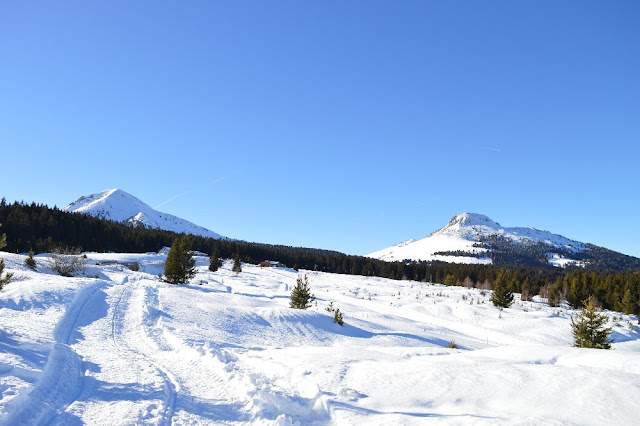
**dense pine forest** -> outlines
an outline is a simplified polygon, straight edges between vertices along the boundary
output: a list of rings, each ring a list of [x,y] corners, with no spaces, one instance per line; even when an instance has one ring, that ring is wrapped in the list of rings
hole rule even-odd
[[[350,256],[334,251],[230,240],[218,240],[193,236],[192,249],[211,254],[216,248],[222,258],[233,258],[237,253],[242,261],[256,264],[266,260],[276,260],[289,267],[327,272],[444,283],[448,285],[464,285],[490,289],[492,282],[501,272],[511,291],[523,294],[524,299],[539,294],[555,306],[566,300],[572,307],[578,307],[591,295],[595,296],[603,308],[640,315],[640,266],[638,259],[629,256],[621,263],[618,257],[607,260],[607,255],[614,253],[605,249],[603,260],[598,264],[588,262],[588,268],[559,269],[540,262],[514,262],[517,266],[507,265],[507,256],[519,256],[516,248],[492,254],[495,265],[473,265],[438,262],[388,262],[357,256]],[[86,215],[69,213],[43,205],[19,203],[7,204],[3,198],[0,204],[0,222],[7,237],[5,251],[24,253],[32,250],[38,253],[50,251],[55,246],[81,247],[84,251],[111,252],[151,252],[169,246],[178,235],[172,232],[153,229],[136,228]],[[532,247],[525,253],[527,259],[539,259],[542,248]],[[493,242],[482,242],[489,245]]]
[[[436,252],[437,255],[463,256],[480,258],[489,257],[494,265],[501,266],[513,265],[546,268],[552,268],[548,261],[549,246],[541,242],[525,244],[499,235],[481,238],[481,242],[474,243],[474,247],[487,249],[489,251],[476,252],[460,251],[462,250]],[[590,244],[585,244],[590,250],[583,251],[571,250],[566,248],[554,247],[553,252],[563,257],[573,259],[581,264],[567,265],[567,269],[576,269],[600,271],[620,271],[640,269],[640,259]]]

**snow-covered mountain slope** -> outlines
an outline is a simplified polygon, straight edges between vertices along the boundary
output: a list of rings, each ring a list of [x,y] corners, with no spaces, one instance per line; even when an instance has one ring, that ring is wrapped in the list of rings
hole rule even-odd
[[[142,226],[148,228],[159,229],[219,239],[228,239],[212,231],[175,216],[157,211],[132,195],[119,189],[111,189],[87,196],[83,196],[68,206],[64,208],[65,211],[88,214],[97,217],[114,221],[126,223],[133,226]]]
[[[541,243],[549,247],[550,255],[556,250],[573,253],[582,252],[589,249],[585,244],[547,231],[543,231],[532,228],[513,227],[513,228],[504,227],[484,215],[473,213],[462,213],[453,217],[446,226],[422,239],[418,240],[410,240],[365,256],[387,261],[401,261],[405,259],[431,261],[435,260],[459,263],[491,263],[491,259],[486,254],[489,248],[477,247],[477,243],[493,238],[500,238],[514,243],[527,245]],[[458,251],[476,255],[456,255],[452,252]]]
[[[14,278],[0,293],[0,425],[32,424],[159,425],[183,424],[240,425],[365,425],[477,424],[481,425],[534,424],[572,425],[637,424],[640,395],[640,336],[636,316],[607,312],[613,332],[613,351],[572,348],[571,319],[576,313],[565,306],[551,309],[543,300],[521,301],[518,294],[512,307],[501,311],[489,302],[490,292],[428,283],[305,271],[318,303],[307,310],[289,309],[289,296],[299,273],[285,268],[263,268],[243,263],[241,274],[232,273],[229,260],[216,272],[208,271],[208,257],[197,257],[197,275],[190,285],[173,285],[157,281],[167,255],[155,253],[141,254],[87,253],[88,266],[84,275],[73,279],[53,275],[46,265],[48,254],[37,255],[38,270],[32,272],[23,264],[26,256],[0,252]],[[333,322],[333,316],[325,309],[331,301],[344,315],[344,328]],[[138,262],[140,271],[133,272],[121,265],[126,262]],[[447,348],[453,339],[460,349]]]

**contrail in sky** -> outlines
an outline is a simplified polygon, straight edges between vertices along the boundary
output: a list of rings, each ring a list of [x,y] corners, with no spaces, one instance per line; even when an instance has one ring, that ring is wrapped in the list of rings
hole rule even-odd
[[[192,193],[196,191],[199,188],[194,188],[174,195],[168,199],[155,206],[154,209],[157,209],[163,206],[172,202],[181,197]],[[225,179],[225,177],[220,177],[208,182],[206,186],[213,185],[217,184]]]

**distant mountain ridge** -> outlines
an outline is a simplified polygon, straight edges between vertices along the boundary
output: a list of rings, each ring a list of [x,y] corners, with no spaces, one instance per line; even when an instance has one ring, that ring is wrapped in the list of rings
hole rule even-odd
[[[96,217],[123,223],[136,227],[141,227],[164,230],[218,239],[229,239],[213,231],[173,215],[159,212],[132,195],[120,189],[112,189],[85,196],[83,196],[63,209],[64,211],[87,214]]]
[[[453,217],[446,226],[419,240],[411,239],[391,247],[368,254],[367,257],[388,261],[439,261],[457,263],[489,264],[522,266],[593,267],[597,269],[631,269],[640,267],[640,259],[612,251],[604,248],[570,239],[547,231],[523,227],[503,227],[485,215],[474,213],[462,213]]]

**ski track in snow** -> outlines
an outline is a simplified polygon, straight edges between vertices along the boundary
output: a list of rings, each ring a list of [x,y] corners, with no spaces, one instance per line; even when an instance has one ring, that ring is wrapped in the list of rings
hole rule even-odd
[[[109,283],[100,280],[81,289],[68,307],[64,315],[54,330],[55,343],[41,377],[33,390],[29,394],[21,395],[10,403],[15,408],[5,418],[0,420],[0,424],[4,425],[31,424],[49,424],[58,416],[78,397],[82,390],[84,373],[84,368],[82,359],[71,347],[73,336],[78,330],[79,324],[85,315],[91,316],[88,312],[92,301],[105,299],[102,291]]]
[[[123,282],[123,289],[113,309],[112,318],[112,341],[118,352],[124,355],[126,353],[129,358],[132,358],[132,364],[148,363],[162,379],[163,393],[164,394],[163,407],[160,411],[158,424],[171,425],[176,403],[178,389],[175,381],[170,372],[154,361],[149,355],[142,352],[123,337],[123,330],[125,329],[126,315],[127,310],[133,289],[132,287],[139,285],[140,276],[136,275],[136,280],[129,282],[126,276]],[[148,421],[150,419],[139,419]]]

